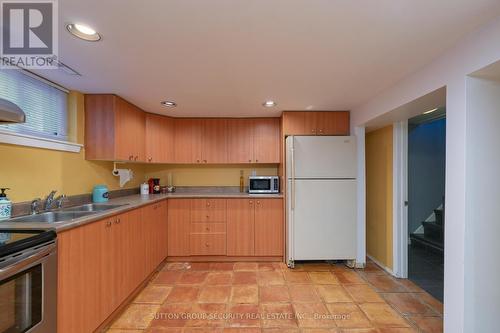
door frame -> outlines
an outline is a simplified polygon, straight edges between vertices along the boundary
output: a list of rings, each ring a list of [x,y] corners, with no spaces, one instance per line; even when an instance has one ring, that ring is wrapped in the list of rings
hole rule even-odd
[[[408,232],[408,120],[393,123],[393,275],[399,278],[408,278],[408,245],[409,241]]]

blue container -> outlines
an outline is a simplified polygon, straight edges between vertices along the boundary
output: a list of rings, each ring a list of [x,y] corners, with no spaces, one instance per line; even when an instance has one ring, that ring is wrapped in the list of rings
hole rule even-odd
[[[109,199],[109,191],[106,185],[97,185],[93,187],[92,200],[95,203],[100,203],[107,202]]]

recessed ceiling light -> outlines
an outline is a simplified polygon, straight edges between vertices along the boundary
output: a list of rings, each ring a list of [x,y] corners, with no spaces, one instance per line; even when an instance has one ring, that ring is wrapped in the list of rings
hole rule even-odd
[[[177,106],[177,102],[176,104],[175,102],[166,100],[167,101],[162,101],[161,104],[162,105],[166,107],[175,107]]]
[[[101,35],[96,31],[90,27],[82,24],[78,24],[74,23],[76,24],[70,24],[66,25],[67,30],[74,36],[87,41],[98,41],[101,39]]]
[[[438,110],[440,108],[435,108],[430,110],[429,110],[425,112],[423,112],[424,116],[426,114],[429,114]]]
[[[262,105],[265,107],[266,107],[270,108],[273,107],[277,105],[277,103],[271,100],[267,100],[269,101],[265,101]]]

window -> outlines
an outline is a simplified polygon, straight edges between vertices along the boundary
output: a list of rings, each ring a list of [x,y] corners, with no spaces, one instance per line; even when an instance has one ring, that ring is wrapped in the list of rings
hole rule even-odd
[[[67,91],[50,84],[42,79],[38,79],[34,75],[23,70],[0,70],[0,97],[8,100],[18,105],[26,113],[26,123],[18,124],[8,124],[0,125],[0,129],[6,129],[14,132],[38,137],[66,141],[68,137]]]

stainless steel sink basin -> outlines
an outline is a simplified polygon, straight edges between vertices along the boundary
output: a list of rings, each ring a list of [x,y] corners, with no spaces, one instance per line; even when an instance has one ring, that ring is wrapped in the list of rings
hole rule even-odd
[[[22,216],[10,219],[8,222],[32,222],[39,223],[37,222],[48,223],[56,223],[68,221],[93,214],[93,212],[82,212],[84,211],[76,212],[65,212],[60,211],[56,212],[46,212],[34,215]]]
[[[60,211],[65,212],[100,212],[121,207],[126,205],[124,204],[119,205],[103,204],[97,204],[93,203],[95,204],[87,204],[79,206],[65,208]]]

